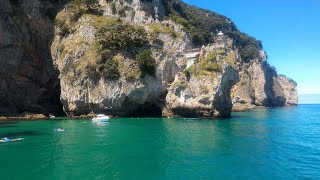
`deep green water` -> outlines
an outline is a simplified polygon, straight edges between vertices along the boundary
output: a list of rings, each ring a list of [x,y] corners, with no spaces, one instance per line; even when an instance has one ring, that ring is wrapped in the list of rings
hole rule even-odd
[[[65,119],[45,121],[20,122],[9,124],[0,124],[0,137],[24,137],[24,141],[12,143],[0,144],[0,180],[13,179],[78,179],[189,179],[320,179],[320,105],[301,105],[297,107],[254,110],[246,113],[235,113],[233,119],[223,120],[183,119],[113,119],[105,125],[92,124],[90,120],[69,120]],[[61,127],[67,131],[58,133],[52,130]]]

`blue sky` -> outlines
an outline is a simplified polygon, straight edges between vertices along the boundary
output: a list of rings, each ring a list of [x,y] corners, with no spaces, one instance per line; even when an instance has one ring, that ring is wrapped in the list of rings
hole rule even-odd
[[[200,7],[208,9],[231,18],[241,31],[250,35],[263,42],[263,45],[268,54],[268,60],[271,65],[275,66],[279,74],[284,74],[298,82],[298,86],[299,94],[320,94],[320,0],[182,0],[185,2]]]
[[[320,95],[318,94],[303,94],[305,95],[300,95],[299,98],[299,104],[319,104],[320,100]]]

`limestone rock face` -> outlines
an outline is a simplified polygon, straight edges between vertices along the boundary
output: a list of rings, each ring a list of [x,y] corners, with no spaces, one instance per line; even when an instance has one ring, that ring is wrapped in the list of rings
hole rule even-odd
[[[231,66],[226,66],[221,73],[217,73],[215,77],[205,78],[192,75],[188,82],[187,80],[183,81],[177,79],[170,88],[166,99],[167,107],[174,114],[186,117],[229,117],[231,114],[232,104],[230,95],[230,91],[233,85],[237,83],[239,79],[237,71]]]
[[[56,3],[47,2],[36,0],[21,1],[1,0],[0,3],[0,89],[0,114],[8,115],[13,114],[18,114],[23,112],[42,113],[54,113],[62,110],[60,100],[59,102],[60,86],[58,78],[58,73],[53,66],[50,49],[51,42],[54,36],[53,19],[59,7]]]
[[[236,84],[232,90],[232,97],[234,105],[233,108],[234,111],[240,111],[253,108],[256,106],[261,106],[270,107],[275,106],[298,105],[298,99],[297,84],[292,80],[282,75],[278,75],[274,67],[270,66],[266,60],[260,60],[256,59],[250,63],[240,65],[239,69],[240,79],[239,83]]]
[[[183,58],[184,62],[180,68],[182,71],[177,74],[174,82],[173,82],[168,90],[168,94],[166,100],[166,104],[165,115],[176,114],[185,117],[221,117],[225,118],[231,116],[232,103],[230,95],[231,88],[239,81],[238,71],[235,69],[238,59],[236,55],[237,49],[231,47],[233,45],[227,46],[216,44],[212,45],[206,46],[199,49],[190,50],[185,53]]]
[[[117,116],[141,116],[142,114],[158,116],[165,112],[186,117],[230,117],[232,106],[230,95],[231,88],[238,80],[238,72],[227,63],[219,62],[219,57],[225,57],[220,49],[225,46],[219,43],[194,52],[194,57],[189,58],[187,52],[192,46],[190,38],[182,26],[171,21],[157,21],[162,19],[165,13],[160,0],[159,4],[136,1],[121,3],[117,1],[112,3],[100,2],[100,6],[103,11],[101,16],[89,15],[84,15],[71,25],[74,29],[72,33],[61,35],[61,27],[56,29],[56,35],[51,49],[54,61],[60,71],[61,89],[61,99],[65,112],[72,115],[79,115],[88,113],[92,110],[96,112],[101,112]],[[134,57],[122,51],[116,55],[118,64],[119,77],[115,79],[94,76],[90,77],[83,73],[89,65],[100,63],[95,58],[102,55],[96,51],[100,29],[99,22],[111,22],[115,16],[122,19],[116,23],[128,23],[132,25],[138,24],[146,32],[149,45],[156,63],[156,76],[132,77],[131,72],[139,71],[136,67]],[[218,61],[210,65],[219,66],[219,72],[211,72],[203,70],[206,74],[201,75],[189,74],[188,80],[181,81],[185,70],[199,61],[200,55],[205,49],[207,57],[213,51],[219,51],[212,60]],[[58,14],[57,19],[68,16],[68,8]],[[112,12],[112,9],[124,9],[128,9],[119,15],[120,11]],[[230,60],[235,61],[234,52]]]
[[[232,109],[240,111],[252,108],[256,106],[275,106],[296,105],[298,100],[297,84],[292,80],[276,73],[275,69],[266,62],[266,53],[261,50],[259,58],[242,60],[240,51],[234,41],[222,33],[211,32],[211,37],[195,36],[208,42],[201,48],[195,48],[194,36],[192,32],[196,29],[183,18],[173,16],[166,19],[168,0],[133,0],[127,1],[119,0],[109,1],[103,0],[95,1],[91,4],[73,4],[69,1],[51,0],[1,0],[0,7],[0,114],[18,114],[24,112],[49,114],[63,110],[70,116],[87,114],[92,111],[117,116],[173,116],[177,115],[185,117],[230,117]],[[229,20],[228,29],[235,30]],[[224,24],[224,16],[219,16],[220,22]],[[186,7],[173,4],[177,8]],[[207,18],[211,16],[206,12]],[[246,37],[242,35],[237,38]]]
[[[163,20],[167,10],[164,1],[141,1],[137,0],[127,1],[117,1],[99,1],[100,15],[81,15],[76,21],[65,18],[73,14],[68,6],[57,14],[57,20],[66,23],[56,27],[55,36],[51,49],[53,59],[60,72],[61,88],[61,100],[66,113],[72,115],[86,114],[93,110],[95,112],[101,112],[117,116],[140,116],[144,114],[148,116],[170,116],[177,115],[185,117],[229,117],[232,109],[237,110],[245,110],[257,106],[281,106],[296,103],[296,98],[288,97],[296,95],[296,85],[283,77],[279,77],[276,72],[266,61],[266,52],[260,51],[260,58],[246,62],[242,61],[238,50],[234,45],[232,39],[225,37],[216,37],[217,43],[206,45],[202,48],[194,49],[189,35],[182,26],[172,21]],[[126,51],[116,52],[111,59],[118,63],[119,78],[112,79],[97,75],[89,77],[85,72],[93,64],[99,64],[97,58],[101,56],[96,49],[99,49],[99,33],[102,27],[112,24],[116,17],[119,22],[141,27],[147,33],[148,45],[156,64],[156,72],[154,76],[139,76],[140,71],[135,61],[135,57]],[[67,34],[61,33],[66,26],[70,29]],[[92,68],[101,73],[101,66]]]
[[[283,93],[283,97],[285,98],[285,105],[291,105],[296,106],[298,103],[298,96],[297,83],[293,80],[283,75],[279,75],[276,79],[276,82],[279,86],[279,91]]]
[[[152,14],[142,9],[149,7],[145,4],[141,4],[139,0],[120,5],[117,1],[114,4],[117,8],[130,7],[137,10],[134,17],[128,18],[128,14],[119,21],[113,16],[122,17],[118,15],[113,15],[109,10],[110,3],[99,3],[103,10],[102,16],[89,15],[85,15],[79,18],[73,25],[74,31],[66,36],[61,34],[61,28],[56,28],[55,38],[51,47],[52,57],[60,72],[61,88],[61,99],[64,110],[67,114],[74,115],[88,114],[91,111],[105,113],[117,116],[151,116],[161,116],[163,106],[167,90],[167,84],[172,82],[175,76],[180,70],[177,64],[183,55],[184,50],[191,46],[188,35],[182,30],[182,26],[169,21],[155,21]],[[90,65],[99,63],[97,59],[101,55],[97,50],[97,31],[102,28],[97,23],[113,21],[119,24],[128,24],[131,26],[137,26],[136,24],[144,24],[139,26],[146,32],[148,41],[148,47],[151,51],[156,64],[155,76],[148,75],[142,77],[136,63],[135,57],[126,51],[117,52],[113,59],[118,62],[118,67],[119,77],[115,79],[97,76],[90,77],[84,72]],[[67,8],[59,13],[57,17],[65,17],[68,12]],[[159,18],[162,17],[160,12]],[[138,51],[143,51],[143,48]],[[128,13],[132,11],[125,11]]]
[[[109,3],[106,1],[100,1],[101,8],[102,8],[104,12],[103,14],[106,16],[117,16],[122,18],[133,23],[139,24],[143,24],[150,23],[156,20],[163,20],[166,14],[165,0],[153,0],[149,1],[149,0],[144,1],[138,0],[125,1],[121,0],[116,0],[111,3]]]

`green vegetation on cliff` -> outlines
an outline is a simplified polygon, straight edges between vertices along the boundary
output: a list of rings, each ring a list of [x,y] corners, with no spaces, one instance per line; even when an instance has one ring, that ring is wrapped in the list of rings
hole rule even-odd
[[[76,23],[80,17],[86,14],[101,15],[103,14],[99,8],[99,5],[98,0],[70,0],[68,4],[66,5],[65,9],[65,13],[60,13],[60,16],[56,17],[55,20],[55,25],[59,28],[59,32],[60,36],[64,36],[75,31],[74,23]]]
[[[175,31],[174,28],[170,27],[169,25],[165,25],[161,23],[153,23],[149,25],[150,30],[152,31],[152,35],[154,36],[158,36],[160,34],[167,34],[174,38],[180,37],[181,35],[181,33]]]
[[[134,26],[130,24],[119,19],[113,21],[108,21],[108,23],[104,24],[97,28],[96,36],[97,40],[97,47],[100,58],[97,64],[103,64],[102,72],[105,77],[112,78],[118,78],[118,66],[122,65],[121,59],[116,61],[112,60],[117,54],[121,54],[124,56],[134,60],[137,62],[131,62],[131,64],[138,64],[141,72],[140,74],[141,78],[147,74],[153,76],[155,75],[155,61],[152,56],[152,54],[148,46],[149,43],[147,38],[147,34],[144,29],[140,26]],[[138,75],[134,75],[135,78]],[[116,76],[113,74],[117,74]]]
[[[152,54],[151,50],[144,50],[142,51],[136,55],[135,60],[137,61],[142,72],[142,74],[140,75],[145,76],[147,74],[151,76],[155,76],[156,69],[155,67],[156,63],[153,57],[152,58]]]
[[[205,44],[212,43],[214,37],[218,31],[222,31],[228,36],[234,39],[235,45],[239,48],[239,52],[243,61],[247,62],[255,58],[259,58],[259,52],[262,48],[261,42],[239,31],[234,23],[230,19],[226,17],[204,9],[199,8],[186,4],[179,0],[173,0],[167,2],[168,10],[168,14],[167,19],[170,19],[184,26],[186,30],[190,35],[192,39],[195,46],[200,47]]]
[[[215,50],[213,51],[205,57],[201,57],[198,62],[197,62],[184,71],[184,73],[188,76],[192,75],[193,74],[198,77],[203,76],[212,76],[216,73],[218,73],[222,72],[222,64],[225,59],[224,51],[222,50]]]
[[[84,54],[80,60],[66,67],[62,73],[68,73],[71,80],[74,75],[67,69],[74,68],[87,77],[98,79],[102,77],[109,79],[117,79],[122,76],[137,79],[146,75],[155,76],[155,61],[149,48],[149,44],[146,31],[140,26],[131,24],[118,18],[102,16],[91,14],[83,14],[80,21],[74,21],[69,18],[72,16],[72,12],[68,11],[58,15],[56,19],[59,29],[70,28],[62,34],[60,32],[60,37],[69,36],[57,45],[57,51],[60,55],[60,58],[64,58],[67,54],[71,55],[80,50],[85,50]],[[91,26],[95,29],[95,41],[92,43],[88,43],[83,37],[79,36],[77,32],[79,30],[72,28],[87,24]],[[77,43],[77,47],[73,45]]]
[[[218,31],[222,31],[229,37],[233,38],[236,46],[239,48],[239,52],[243,61],[248,62],[253,59],[259,58],[259,52],[262,48],[261,42],[252,37],[245,34],[239,31],[234,23],[228,18],[210,11],[192,6],[182,2],[181,0],[172,0],[166,1],[167,11],[167,15],[166,19],[170,19],[184,26],[186,31],[189,33],[192,39],[194,46],[198,47],[213,42],[214,37]],[[61,35],[73,32],[72,22],[77,21],[83,14],[89,14],[102,15],[101,11],[99,8],[98,0],[71,0],[67,7],[68,12],[68,17],[63,21],[56,20],[56,23],[60,28]],[[165,33],[170,34],[174,37],[179,36],[175,31],[158,23],[149,25],[155,34],[160,33]],[[106,2],[111,3],[112,11],[122,17],[125,13],[120,9],[116,9],[114,1],[110,0]],[[145,0],[141,2],[152,2],[149,0]]]
[[[61,38],[67,38],[69,42],[63,42],[57,46],[60,58],[64,58],[68,54],[76,53],[78,46],[73,46],[74,42],[84,47],[89,46],[85,48],[85,52],[81,60],[72,65],[66,67],[71,67],[75,66],[78,71],[84,70],[86,77],[102,77],[110,79],[116,79],[123,76],[127,76],[124,72],[128,71],[128,67],[132,68],[131,74],[128,78],[144,77],[146,75],[155,76],[156,67],[156,63],[150,50],[150,44],[148,39],[148,35],[143,27],[131,24],[119,18],[122,17],[120,8],[115,10],[119,17],[112,17],[102,16],[102,12],[98,0],[70,0],[64,12],[57,16],[55,22],[58,28],[58,32]],[[218,31],[223,31],[227,36],[232,38],[238,48],[242,60],[246,62],[259,57],[259,51],[262,47],[261,42],[245,34],[240,32],[230,19],[226,17],[207,10],[202,9],[188,5],[179,0],[174,0],[170,1],[166,1],[167,11],[167,19],[170,19],[182,25],[192,38],[193,45],[197,47],[214,42],[214,38]],[[222,70],[221,64],[216,61],[219,54],[210,54],[205,59],[201,59],[195,67],[191,67],[185,72],[189,74],[195,73],[197,75],[211,75]],[[174,38],[182,36],[171,26],[157,22],[148,25],[151,34],[151,38],[160,34],[167,34]],[[74,32],[78,31],[79,24],[86,21],[95,28],[95,42],[89,44]],[[224,57],[228,64],[234,63],[232,55]],[[108,0],[107,3],[111,3],[111,10],[113,9],[112,2],[115,6],[115,1]]]
[[[106,24],[105,24],[98,29],[96,34],[98,42],[100,52],[104,53],[106,51],[111,51],[107,53],[112,53],[120,51],[124,51],[127,52],[129,51],[133,53],[137,50],[147,45],[148,42],[147,35],[143,28],[139,26],[134,26],[119,19],[116,20],[118,21],[111,21]]]

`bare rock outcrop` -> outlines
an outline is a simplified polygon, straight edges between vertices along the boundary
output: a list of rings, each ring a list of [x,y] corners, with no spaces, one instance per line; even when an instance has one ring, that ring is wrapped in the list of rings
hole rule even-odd
[[[261,58],[248,63],[241,64],[239,68],[240,79],[239,83],[236,84],[231,92],[234,106],[233,107],[233,111],[242,111],[253,108],[257,106],[261,106],[270,107],[277,106],[298,105],[298,97],[297,84],[293,80],[289,79],[283,75],[278,75],[274,67],[271,67],[265,59]]]
[[[233,67],[228,65],[222,71],[215,74],[216,77],[209,77],[209,78],[193,75],[192,74],[189,80],[183,80],[179,79],[175,80],[169,90],[166,100],[167,105],[166,113],[171,112],[174,114],[186,117],[230,117],[231,113],[232,105],[230,94],[231,89],[233,85],[237,83],[239,79],[237,71]]]
[[[103,10],[103,15],[108,16],[116,16],[136,24],[148,24],[153,22],[156,20],[162,21],[166,15],[166,4],[165,0],[134,0],[126,1],[120,0],[116,0],[111,2],[109,1],[100,1],[100,5],[102,10]]]

